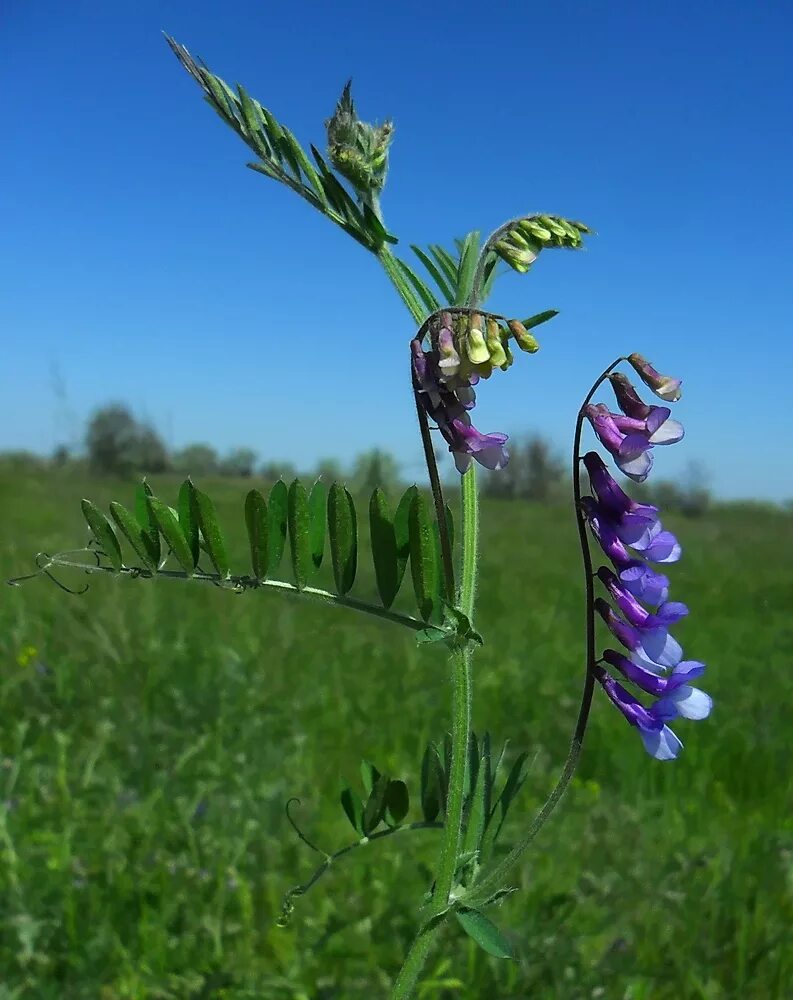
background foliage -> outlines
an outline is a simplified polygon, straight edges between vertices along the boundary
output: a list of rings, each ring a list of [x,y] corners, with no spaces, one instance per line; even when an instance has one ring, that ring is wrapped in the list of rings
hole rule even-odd
[[[442,735],[447,714],[444,654],[387,625],[261,593],[237,596],[207,588],[123,580],[95,582],[84,598],[69,597],[40,581],[3,595],[0,613],[0,998],[366,998],[383,993],[409,942],[438,834],[432,831],[405,834],[354,853],[298,903],[289,928],[275,927],[283,892],[309,875],[319,859],[295,838],[283,814],[289,796],[301,797],[300,823],[310,839],[329,852],[352,839],[337,801],[340,773],[354,779],[362,753],[415,790],[423,744]],[[685,755],[671,768],[646,760],[634,733],[599,701],[575,786],[515,880],[522,890],[503,905],[518,962],[495,962],[459,936],[428,967],[421,997],[660,1000],[787,997],[793,976],[793,832],[788,737],[793,719],[788,651],[792,646],[793,536],[789,514],[761,509],[724,508],[703,519],[670,522],[687,546],[676,576],[676,592],[693,610],[679,632],[688,652],[708,662],[716,710],[708,727],[687,728]],[[564,506],[486,499],[479,626],[488,641],[476,659],[476,726],[531,752],[530,776],[509,821],[513,831],[541,800],[563,758],[579,692],[582,651],[575,642],[583,609],[572,512]],[[0,478],[0,503],[6,526],[0,550],[2,576],[25,571],[34,541],[53,551],[87,538],[78,500],[87,494],[106,507],[120,484],[52,472]],[[233,563],[248,558],[241,505],[249,480],[200,480],[217,503]],[[374,598],[373,572],[364,562],[356,586]],[[154,477],[155,491],[174,496],[178,479]]]

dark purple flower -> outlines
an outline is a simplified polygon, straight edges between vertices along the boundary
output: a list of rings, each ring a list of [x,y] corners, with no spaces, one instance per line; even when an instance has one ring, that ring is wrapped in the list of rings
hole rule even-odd
[[[581,505],[591,529],[601,548],[616,567],[629,567],[633,560],[627,548],[617,535],[614,524],[605,514],[599,504],[591,497],[582,497]]]
[[[612,373],[609,377],[620,410],[630,420],[643,422],[653,444],[670,444],[681,440],[684,435],[684,430],[680,422],[670,419],[671,413],[669,408],[645,404],[638,395],[635,389],[628,379],[620,373]],[[617,417],[618,427],[622,418]]]
[[[669,633],[667,628],[663,626],[643,628],[635,626],[619,616],[603,598],[597,597],[594,603],[595,609],[601,616],[612,633],[623,646],[631,651],[633,660],[654,673],[662,674],[682,661],[682,647]]]
[[[601,567],[597,574],[617,606],[629,624],[638,629],[668,628],[689,614],[688,609],[682,602],[664,602],[654,614],[646,610],[633,594],[626,589],[612,571],[605,567]]]
[[[509,455],[505,447],[508,436],[502,433],[483,434],[470,424],[466,424],[461,418],[455,418],[445,428],[441,426],[441,432],[447,440],[454,455],[455,464],[459,472],[466,472],[472,457],[479,463],[490,470],[498,470],[504,468],[508,461]]]
[[[642,690],[660,699],[654,710],[658,717],[668,720],[679,716],[691,720],[701,720],[708,716],[712,708],[712,699],[704,692],[692,686],[689,682],[704,674],[705,665],[697,661],[683,661],[676,665],[668,676],[658,676],[616,651],[608,649],[603,652],[603,659],[622,673],[622,675]]]
[[[634,697],[601,667],[596,666],[595,675],[608,697],[629,723],[638,730],[646,750],[650,755],[659,760],[676,759],[683,747],[682,743],[674,733],[665,723],[664,717],[659,714],[656,705],[648,709]]]
[[[636,482],[643,482],[647,477],[652,467],[653,461],[650,451],[652,446],[645,428],[643,422],[637,422],[638,428],[625,431],[617,425],[615,417],[604,404],[591,404],[586,407],[584,412],[598,438],[606,449],[611,453],[622,472]]]

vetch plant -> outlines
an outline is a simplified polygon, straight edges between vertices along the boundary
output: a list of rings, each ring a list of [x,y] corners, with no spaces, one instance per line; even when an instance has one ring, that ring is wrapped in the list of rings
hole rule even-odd
[[[413,997],[425,959],[451,919],[493,957],[510,958],[512,949],[491,918],[493,908],[513,891],[511,873],[560,800],[576,768],[597,686],[638,733],[647,752],[659,761],[677,757],[683,745],[668,723],[706,718],[712,700],[694,684],[706,667],[686,658],[670,629],[689,612],[685,604],[669,600],[669,579],[656,567],[674,563],[682,556],[679,541],[662,526],[658,507],[636,501],[620,487],[597,451],[581,452],[585,421],[620,471],[637,483],[647,479],[658,447],[680,442],[684,432],[668,406],[647,404],[618,365],[625,362],[664,404],[679,400],[681,380],[660,374],[638,353],[616,359],[595,381],[576,415],[572,459],[574,512],[580,538],[585,586],[585,641],[582,697],[567,759],[555,788],[516,844],[496,861],[496,844],[526,776],[526,752],[507,766],[508,749],[470,731],[472,659],[483,640],[476,629],[479,520],[477,465],[497,476],[510,460],[506,433],[479,430],[472,421],[479,391],[493,391],[520,353],[537,353],[535,330],[558,314],[550,309],[521,320],[484,309],[501,264],[525,274],[545,249],[580,249],[590,230],[585,224],[546,214],[521,215],[498,227],[484,242],[472,231],[451,250],[437,244],[412,248],[415,260],[398,257],[392,248],[398,241],[385,224],[380,199],[385,185],[393,125],[370,125],[359,119],[348,83],[327,126],[327,159],[312,145],[309,156],[289,129],[241,86],[234,90],[169,37],[168,44],[215,111],[253,151],[252,169],[286,186],[377,257],[411,315],[416,332],[405,340],[405,376],[413,393],[432,501],[413,485],[396,502],[376,486],[366,512],[378,603],[353,596],[360,561],[359,510],[345,485],[278,481],[266,496],[254,487],[240,509],[249,541],[250,567],[243,573],[231,565],[213,501],[188,478],[171,506],[142,482],[130,507],[112,501],[107,514],[87,499],[81,504],[92,538],[87,548],[37,558],[37,572],[12,583],[66,569],[93,575],[206,583],[237,593],[277,594],[363,613],[414,631],[418,642],[435,644],[449,659],[451,678],[451,732],[425,749],[417,784],[421,818],[412,820],[409,785],[364,760],[359,786],[343,784],[339,801],[357,839],[330,854],[318,850],[295,824],[290,800],[286,814],[302,841],[323,857],[312,877],[286,893],[278,923],[286,924],[298,899],[344,856],[374,842],[417,829],[437,829],[441,848],[425,901],[417,901],[416,935],[393,982],[393,998]],[[460,512],[455,517],[446,501],[433,450],[433,432],[445,442],[461,478]],[[395,605],[406,578],[410,578],[416,611]],[[597,641],[597,620],[601,618],[620,651]],[[612,387],[616,409],[592,400],[603,385]],[[609,564],[595,567],[587,528]],[[329,564],[332,584],[319,588],[315,576]],[[590,492],[583,495],[582,471],[586,471]]]

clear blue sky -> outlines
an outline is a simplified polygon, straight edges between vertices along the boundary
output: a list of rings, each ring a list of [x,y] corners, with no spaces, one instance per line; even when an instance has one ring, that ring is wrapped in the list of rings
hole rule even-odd
[[[477,424],[481,430],[538,431],[567,448],[578,403],[597,372],[617,354],[637,349],[686,382],[677,415],[688,427],[685,442],[657,454],[657,476],[674,478],[692,461],[703,462],[722,495],[793,498],[790,385],[793,374],[793,131],[791,127],[793,5],[786,3],[372,3],[37,2],[8,1],[0,18],[3,141],[0,153],[0,448],[50,449],[79,439],[86,414],[103,401],[125,399],[175,447],[205,439],[221,449],[250,444],[265,458],[289,458],[304,468],[329,454],[345,459],[376,443],[397,453],[410,476],[421,474],[406,364],[411,323],[373,258],[285,189],[245,168],[247,148],[211,113],[160,37],[166,29],[231,83],[240,81],[305,142],[325,147],[323,123],[348,75],[363,118],[395,120],[397,131],[384,207],[387,222],[403,243],[446,242],[474,227],[487,231],[521,211],[543,211],[586,220],[599,231],[584,254],[546,252],[528,276],[504,276],[490,305],[515,316],[558,307],[562,315],[542,330],[543,351],[491,380],[480,394]]]

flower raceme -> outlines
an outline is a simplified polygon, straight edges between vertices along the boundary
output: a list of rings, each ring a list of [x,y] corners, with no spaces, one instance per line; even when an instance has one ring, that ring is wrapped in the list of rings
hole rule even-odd
[[[413,381],[421,405],[435,423],[453,455],[458,472],[465,472],[473,459],[490,470],[499,470],[507,464],[509,456],[506,446],[508,435],[498,432],[483,434],[473,424],[469,413],[477,403],[475,387],[482,378],[488,379],[496,368],[505,370],[514,362],[508,340],[513,339],[521,350],[534,354],[539,345],[533,336],[520,321],[510,320],[502,327],[493,316],[485,318],[477,312],[462,311],[453,316],[450,311],[443,311],[431,317],[426,326],[429,345],[425,350],[422,335],[411,341]]]
[[[639,733],[646,750],[658,760],[675,759],[684,746],[667,724],[677,718],[696,720],[708,717],[713,703],[708,695],[689,683],[705,671],[704,664],[683,659],[683,650],[669,629],[689,613],[682,602],[669,601],[669,579],[649,564],[672,564],[681,557],[681,546],[674,535],[663,528],[658,507],[634,500],[621,489],[596,451],[583,456],[593,495],[581,498],[581,510],[594,536],[614,568],[603,566],[595,574],[611,601],[597,597],[593,606],[626,653],[605,649],[593,672],[610,701]],[[624,474],[639,483],[646,479],[652,466],[652,447],[681,441],[684,431],[666,406],[646,405],[626,376],[614,372],[608,376],[621,413],[613,413],[603,403],[586,406],[583,411],[598,438]],[[680,380],[660,375],[643,357],[633,354],[627,359],[650,389],[667,402],[680,398]],[[615,679],[604,664],[655,701],[648,708]]]

